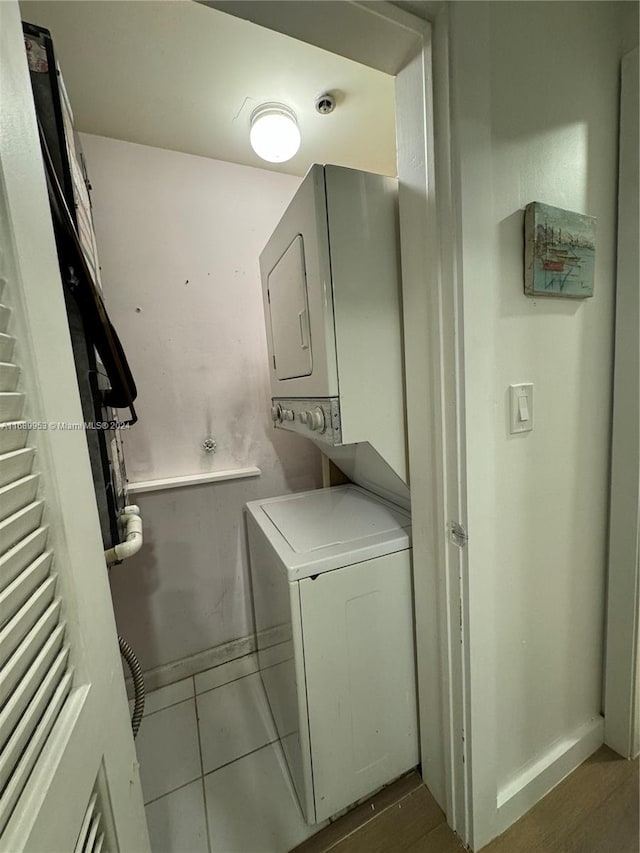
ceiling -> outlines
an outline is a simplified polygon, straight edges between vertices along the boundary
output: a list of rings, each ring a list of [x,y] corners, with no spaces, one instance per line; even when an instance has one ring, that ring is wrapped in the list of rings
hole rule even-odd
[[[23,20],[49,28],[75,115],[76,128],[80,131],[302,176],[313,162],[329,162],[388,175],[396,175],[394,83],[392,76],[189,0],[26,0],[20,4]],[[249,115],[257,105],[270,101],[286,102],[296,113],[303,140],[298,154],[286,164],[268,164],[256,157],[249,145]],[[327,90],[337,95],[337,105],[332,115],[320,115],[315,111],[315,98]]]

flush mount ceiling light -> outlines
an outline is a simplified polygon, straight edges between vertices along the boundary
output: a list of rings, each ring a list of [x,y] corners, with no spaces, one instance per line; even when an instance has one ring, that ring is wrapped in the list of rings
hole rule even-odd
[[[285,105],[277,103],[267,103],[256,108],[251,115],[250,143],[255,153],[265,161],[276,163],[286,162],[292,158],[300,148],[301,136],[295,114],[290,108]]]

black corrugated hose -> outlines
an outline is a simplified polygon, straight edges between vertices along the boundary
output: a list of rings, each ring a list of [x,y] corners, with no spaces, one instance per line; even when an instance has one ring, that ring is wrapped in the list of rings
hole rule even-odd
[[[118,639],[120,651],[128,666],[132,676],[134,687],[134,706],[131,723],[134,738],[136,737],[140,726],[143,715],[145,700],[145,689],[143,673],[142,669],[136,656],[131,647],[123,637],[119,635]]]

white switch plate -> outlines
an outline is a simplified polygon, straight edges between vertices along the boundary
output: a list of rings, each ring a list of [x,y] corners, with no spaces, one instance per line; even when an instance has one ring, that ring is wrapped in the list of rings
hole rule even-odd
[[[533,430],[534,412],[534,406],[533,393],[534,387],[532,383],[510,385],[510,391],[509,395],[510,403],[510,432],[514,434]]]

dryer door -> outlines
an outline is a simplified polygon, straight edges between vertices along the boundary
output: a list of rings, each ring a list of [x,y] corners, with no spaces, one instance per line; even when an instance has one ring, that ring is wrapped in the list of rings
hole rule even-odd
[[[312,354],[309,321],[306,271],[303,236],[298,234],[268,276],[267,295],[273,345],[273,367],[279,381],[310,375],[312,371]]]
[[[338,396],[338,385],[332,285],[324,169],[322,165],[314,165],[303,180],[260,256],[260,261],[270,373],[271,394],[272,398],[325,398]]]

